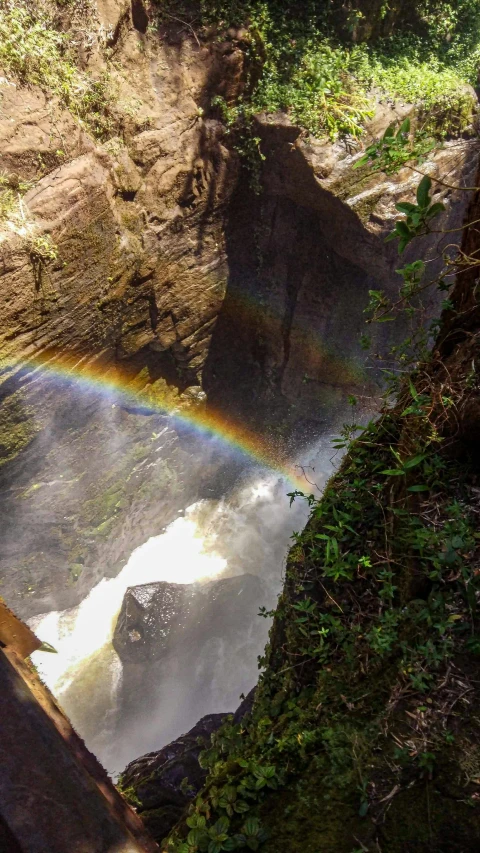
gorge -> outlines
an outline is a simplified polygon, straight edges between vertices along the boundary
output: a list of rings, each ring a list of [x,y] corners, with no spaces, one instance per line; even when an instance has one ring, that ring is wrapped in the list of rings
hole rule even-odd
[[[477,287],[479,150],[476,81],[480,59],[480,8],[476,0],[451,3],[310,2],[303,4],[118,0],[0,0],[0,596],[52,651],[33,651],[33,666],[160,847],[170,853],[243,849],[311,853],[474,852],[479,838],[478,626],[478,320]],[[426,175],[432,216],[414,227],[408,217],[422,208],[418,182]],[[386,240],[405,214],[408,237],[399,261],[398,240]],[[406,377],[384,402],[385,376]],[[387,322],[365,324],[368,301],[375,317]]]

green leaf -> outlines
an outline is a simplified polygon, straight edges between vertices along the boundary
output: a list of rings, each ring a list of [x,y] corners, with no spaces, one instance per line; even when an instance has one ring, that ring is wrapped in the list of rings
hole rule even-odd
[[[395,128],[394,124],[392,124],[388,126],[383,135],[382,140],[383,141],[387,140],[395,136]]]
[[[369,808],[369,804],[368,801],[362,801],[358,813],[360,817],[365,817],[367,813]]]
[[[37,651],[41,651],[51,653],[58,653],[58,651],[51,645],[47,642],[43,641],[41,645],[38,649]]]
[[[408,117],[406,118],[405,118],[396,134],[397,138],[401,137],[400,136],[409,134],[411,126],[410,118]]]
[[[228,851],[236,850],[237,844],[234,838],[227,838],[223,843],[223,850]]]
[[[258,833],[260,825],[258,818],[250,817],[245,822],[242,828],[245,835],[250,836],[254,836]]]
[[[214,830],[217,835],[221,835],[227,832],[230,824],[230,821],[225,817],[220,817],[216,822],[213,827]]]
[[[418,485],[414,485],[407,488],[407,492],[411,492],[415,493],[420,492],[425,492],[430,490],[429,486],[425,484],[420,484]]]
[[[401,212],[406,214],[410,214],[416,211],[417,206],[411,203],[407,202],[400,202],[395,205],[397,210]]]
[[[411,379],[409,379],[409,387],[410,393],[412,397],[415,402],[418,398],[418,393]]]
[[[427,454],[418,454],[412,457],[411,457],[404,462],[403,465],[404,470],[409,470],[417,466],[427,458]]]
[[[430,199],[429,195],[432,183],[431,178],[427,175],[425,175],[418,186],[416,195],[418,204],[423,210],[429,206]]]
[[[263,774],[265,778],[270,778],[274,777],[276,773],[276,769],[275,766],[268,766],[263,769]]]
[[[221,794],[221,799],[227,802],[232,803],[235,801],[237,793],[235,787],[231,785],[227,785],[223,790]]]
[[[187,827],[188,826],[192,828],[204,829],[206,825],[206,818],[202,815],[194,814],[186,818]]]
[[[368,163],[370,158],[370,154],[368,152],[362,156],[353,166],[353,169],[357,169],[364,165]]]
[[[406,223],[407,222],[399,221],[395,225],[397,234],[402,237],[410,239],[412,236],[411,230]]]
[[[208,849],[208,853],[221,853],[222,849],[222,845],[213,840],[209,842]]]
[[[399,452],[391,445],[389,447],[390,451],[395,458],[399,463],[400,465],[402,464],[402,460]]]
[[[430,219],[437,215],[445,210],[445,205],[439,202],[437,202],[430,206],[425,214],[426,218]]]
[[[190,846],[194,847],[198,846],[205,834],[203,830],[198,828],[194,828],[188,833],[187,837],[187,841]]]
[[[248,838],[247,839],[247,845],[250,849],[254,851],[258,850],[259,846],[259,841],[254,837],[250,837]]]
[[[235,803],[234,807],[235,811],[240,814],[245,813],[249,810],[250,807],[245,801],[239,800]]]
[[[397,238],[398,236],[397,232],[398,231],[394,230],[385,238],[384,242],[390,242]]]
[[[405,473],[403,469],[385,469],[380,472],[381,474],[389,476],[395,476],[404,475]]]

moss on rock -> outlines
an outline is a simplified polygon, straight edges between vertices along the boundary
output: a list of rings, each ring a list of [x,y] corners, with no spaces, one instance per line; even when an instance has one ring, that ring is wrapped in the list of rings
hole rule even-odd
[[[0,466],[14,459],[23,449],[27,447],[41,428],[31,406],[27,405],[20,390],[3,400],[0,409]]]

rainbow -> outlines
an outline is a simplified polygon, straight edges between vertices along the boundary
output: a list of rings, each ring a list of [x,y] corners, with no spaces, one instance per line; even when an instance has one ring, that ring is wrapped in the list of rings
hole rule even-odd
[[[266,438],[214,411],[181,407],[181,402],[172,393],[151,395],[151,386],[144,377],[132,376],[121,370],[118,364],[105,364],[99,359],[95,364],[90,356],[80,356],[52,353],[32,357],[25,360],[0,361],[0,382],[21,373],[22,385],[29,385],[46,377],[50,377],[73,381],[88,390],[117,396],[123,404],[135,405],[148,411],[168,415],[174,420],[191,427],[205,436],[220,439],[227,447],[240,453],[257,464],[277,472],[289,482],[294,489],[307,492],[312,490],[307,480],[298,473],[297,466],[291,464],[277,447],[273,447]]]

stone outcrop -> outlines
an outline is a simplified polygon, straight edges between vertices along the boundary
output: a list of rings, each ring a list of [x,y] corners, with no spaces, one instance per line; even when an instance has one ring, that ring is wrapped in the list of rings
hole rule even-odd
[[[199,753],[209,746],[211,736],[219,727],[227,714],[211,714],[204,717],[187,733],[156,752],[149,753],[131,762],[121,775],[121,788],[134,804],[144,823],[159,845],[180,818],[185,808],[204,784],[207,772],[201,768],[198,762]]]
[[[149,753],[131,762],[121,774],[121,789],[135,806],[145,825],[156,841],[160,844],[184,813],[186,807],[204,785],[207,773],[200,765],[198,760],[201,751],[210,746],[212,736],[226,719],[227,714],[210,714],[204,717],[187,733],[158,751]],[[244,699],[233,715],[232,722],[238,724],[251,712],[255,691],[255,687]]]
[[[209,355],[204,380],[210,401],[228,402],[235,410],[250,406],[254,418],[263,399],[262,417],[270,417],[277,405],[284,414],[286,402],[291,408],[289,417],[316,417],[343,402],[349,393],[375,400],[379,389],[376,362],[365,371],[365,354],[360,345],[369,290],[384,290],[389,297],[398,293],[401,280],[395,270],[418,257],[425,258],[433,281],[441,269],[443,249],[451,242],[451,235],[434,232],[417,241],[399,258],[396,243],[384,243],[398,215],[394,205],[401,200],[413,200],[420,176],[407,167],[392,175],[366,167],[355,169],[364,145],[379,137],[390,123],[400,122],[412,110],[411,106],[380,104],[362,143],[328,142],[310,139],[283,114],[257,117],[257,129],[263,161],[262,194],[257,200],[241,184],[233,200],[227,232],[229,255],[229,285]],[[435,177],[448,175],[447,184],[471,187],[478,158],[475,138],[448,141],[419,168]],[[463,224],[470,194],[434,184],[435,200],[443,200],[447,208],[437,227],[456,230]],[[400,324],[385,324],[372,330],[373,350],[384,355],[392,343],[406,335]],[[438,313],[439,297],[435,289],[424,296],[425,315],[428,319]]]
[[[128,144],[116,137],[101,146],[75,127],[72,117],[58,106],[52,118],[40,92],[29,93],[33,104],[23,102],[23,88],[12,94],[12,86],[4,81],[3,130],[0,146],[6,148],[8,169],[18,180],[31,181],[37,150],[44,163],[55,161],[62,134],[68,139],[67,162],[47,170],[21,200],[24,223],[1,235],[2,266],[0,320],[2,329],[1,352],[2,363],[37,356],[52,349],[91,355],[102,352],[111,359],[128,357],[149,346],[158,351],[170,350],[177,364],[194,375],[201,371],[213,326],[225,293],[226,270],[222,231],[222,212],[229,198],[236,174],[236,158],[222,143],[223,128],[217,122],[201,120],[195,100],[184,93],[179,106],[166,111],[160,98],[156,115],[150,118],[151,129],[127,136]],[[164,71],[165,57],[157,57],[150,83],[172,98],[178,81],[175,71]],[[44,257],[36,241],[47,236],[56,257]]]
[[[264,619],[256,618],[259,608],[268,598],[266,588],[257,576],[245,574],[197,584],[175,584],[163,582],[130,587],[125,595],[114,633],[113,645],[123,664],[116,716],[117,761],[127,763],[133,755],[141,753],[143,743],[155,743],[157,731],[162,733],[162,739],[172,738],[181,730],[188,730],[200,715],[236,706],[240,692],[248,692],[254,684],[256,659],[267,638],[268,625]]]
[[[116,625],[113,640],[114,648],[124,664],[161,663],[173,652],[178,656],[184,655],[189,664],[195,667],[194,658],[202,658],[203,646],[213,637],[218,636],[228,641],[234,635],[244,629],[249,614],[256,606],[264,591],[261,580],[257,576],[246,574],[236,577],[195,584],[178,584],[161,582],[132,587],[127,590]]]

